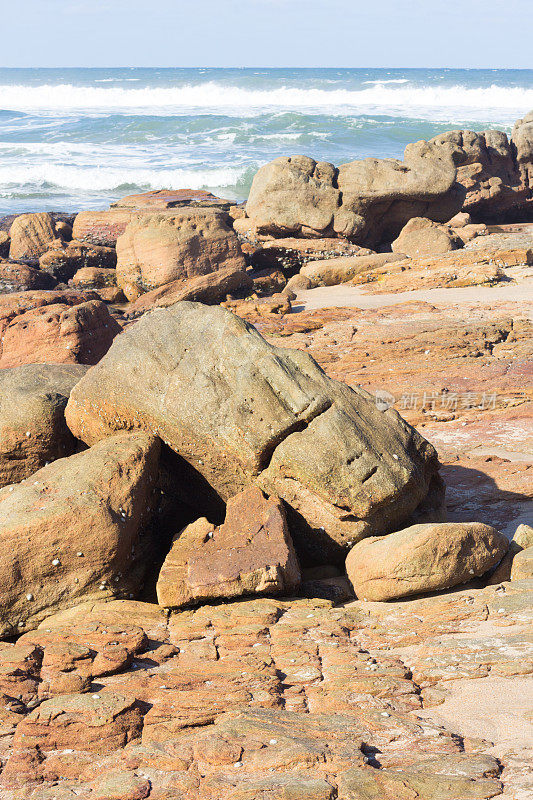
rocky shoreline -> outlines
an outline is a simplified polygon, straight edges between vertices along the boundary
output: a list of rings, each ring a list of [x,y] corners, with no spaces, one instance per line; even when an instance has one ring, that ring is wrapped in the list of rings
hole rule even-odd
[[[404,161],[369,159],[336,167],[301,156],[277,159],[258,171],[247,202],[239,207],[203,191],[156,191],[124,198],[105,211],[23,214],[0,222],[0,797],[4,800],[364,800],[527,800],[533,791],[528,765],[533,754],[531,601],[533,585],[533,112],[517,123],[510,138],[500,132],[456,131],[407,146]]]

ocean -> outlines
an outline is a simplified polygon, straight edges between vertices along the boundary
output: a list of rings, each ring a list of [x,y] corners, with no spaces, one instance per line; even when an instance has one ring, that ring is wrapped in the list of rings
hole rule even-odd
[[[221,196],[239,201],[246,198],[254,174],[260,165],[280,155],[304,154],[337,164],[366,157],[401,157],[405,144],[454,128],[481,130],[494,127],[510,132],[515,120],[533,108],[533,70],[309,69],[0,69],[0,214],[37,210],[75,210],[88,207],[103,208],[125,194],[159,188],[206,188]]]

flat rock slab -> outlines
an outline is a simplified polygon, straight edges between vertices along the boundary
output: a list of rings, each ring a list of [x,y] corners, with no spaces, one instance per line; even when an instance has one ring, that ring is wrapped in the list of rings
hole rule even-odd
[[[266,499],[258,487],[251,487],[228,501],[226,519],[223,525],[216,527],[203,518],[185,528],[175,540],[161,570],[157,585],[158,603],[165,607],[179,607],[190,603],[255,594],[291,593],[300,583],[300,572],[282,505],[277,498]]]

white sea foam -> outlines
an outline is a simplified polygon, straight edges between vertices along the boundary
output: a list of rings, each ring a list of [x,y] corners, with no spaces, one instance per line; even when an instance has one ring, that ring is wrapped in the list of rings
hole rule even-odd
[[[263,109],[291,109],[315,112],[344,113],[350,111],[413,114],[431,118],[446,119],[456,116],[467,118],[512,118],[533,108],[533,89],[492,86],[481,88],[429,86],[419,87],[411,85],[385,85],[383,80],[361,90],[283,87],[271,89],[247,89],[215,82],[166,88],[79,87],[69,84],[31,86],[0,85],[0,108],[5,110],[66,112],[70,110],[85,111],[104,109],[108,112],[136,109],[140,113],[198,112],[198,110],[247,113]]]
[[[149,189],[154,189],[164,187],[170,189],[188,188],[195,189],[206,187],[213,188],[237,185],[245,176],[247,171],[247,167],[217,167],[202,169],[158,169],[126,168],[120,169],[110,168],[81,168],[74,166],[44,163],[40,165],[28,167],[20,165],[0,166],[0,185],[5,189],[12,187],[36,187],[47,185],[69,190],[95,192],[113,190],[125,185],[133,185]]]

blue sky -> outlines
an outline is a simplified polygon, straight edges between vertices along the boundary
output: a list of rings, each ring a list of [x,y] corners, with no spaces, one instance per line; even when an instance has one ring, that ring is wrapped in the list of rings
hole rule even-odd
[[[533,18],[533,0],[153,0],[4,0],[2,12],[2,46],[0,50],[0,67],[60,66],[239,66],[438,67],[533,68],[531,33]]]

